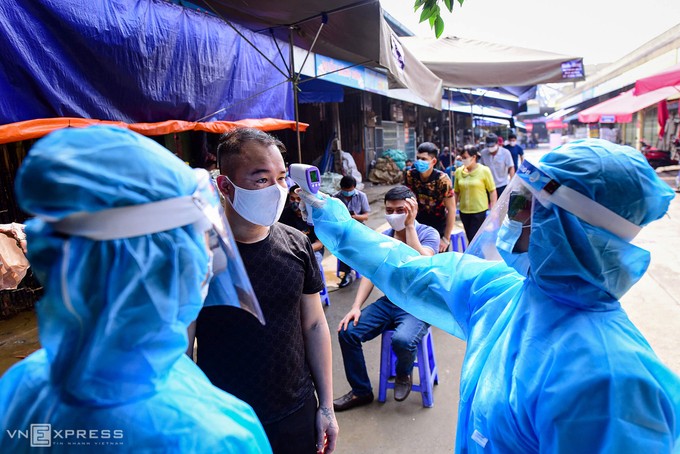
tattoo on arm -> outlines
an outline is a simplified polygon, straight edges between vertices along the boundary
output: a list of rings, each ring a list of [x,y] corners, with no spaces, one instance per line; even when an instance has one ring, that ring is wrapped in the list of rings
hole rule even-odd
[[[329,407],[320,406],[319,409],[319,410],[327,419],[332,420],[333,413],[331,408]]]

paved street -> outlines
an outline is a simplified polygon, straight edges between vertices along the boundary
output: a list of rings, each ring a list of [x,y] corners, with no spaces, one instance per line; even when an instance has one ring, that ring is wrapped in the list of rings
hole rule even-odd
[[[393,454],[419,452],[432,453],[451,452],[454,444],[459,375],[465,343],[433,328],[435,349],[439,373],[439,385],[434,388],[434,408],[422,408],[420,393],[412,393],[407,400],[401,403],[394,401],[392,391],[388,390],[388,400],[383,404],[375,402],[368,406],[337,414],[341,430],[337,453],[362,453],[388,452]],[[668,216],[644,229],[634,242],[652,253],[651,267],[645,277],[624,297],[622,302],[631,319],[635,322],[662,360],[680,374],[680,353],[678,349],[680,333],[680,296],[674,288],[680,281],[680,198],[673,200]],[[343,371],[342,360],[335,332],[339,322],[351,305],[358,285],[355,283],[345,289],[338,289],[335,274],[335,257],[327,256],[324,261],[332,305],[325,309],[333,339],[334,395],[338,397],[349,390]],[[21,356],[38,348],[35,320],[30,313],[24,313],[9,321],[0,322],[0,374]],[[369,184],[366,189],[373,211],[368,222],[369,227],[379,230],[385,229],[382,195],[392,186],[373,186]],[[376,397],[379,371],[379,338],[365,345],[365,354]],[[537,160],[546,149],[528,151],[529,159]],[[671,184],[675,176],[674,172],[661,175]],[[381,294],[376,288],[368,300],[374,301]]]

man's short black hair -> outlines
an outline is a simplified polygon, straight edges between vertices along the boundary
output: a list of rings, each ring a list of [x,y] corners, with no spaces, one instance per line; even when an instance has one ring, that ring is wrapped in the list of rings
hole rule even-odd
[[[486,136],[485,141],[488,147],[489,146],[497,145],[498,143],[498,136],[494,133],[490,133]]]
[[[240,155],[245,144],[249,142],[255,142],[266,147],[275,146],[283,153],[285,152],[285,147],[279,140],[267,133],[253,128],[237,128],[222,135],[217,146],[217,156],[220,172],[224,174],[225,170],[229,168],[229,161],[234,157]]]
[[[340,186],[342,189],[346,189],[350,188],[355,187],[357,183],[355,178],[353,176],[347,175],[345,177],[344,175],[340,181]]]
[[[508,134],[508,140],[514,139],[518,139],[517,138],[516,134],[512,133]]]
[[[294,194],[295,192],[299,187],[299,185],[295,184],[291,186],[288,191],[289,193],[290,194]]]
[[[407,187],[403,185],[398,185],[387,192],[384,197],[385,202],[392,200],[404,200],[408,198],[415,197],[415,194]]]
[[[419,145],[417,149],[417,153],[425,153],[429,154],[432,158],[438,158],[439,150],[435,144],[431,142],[424,142]]]

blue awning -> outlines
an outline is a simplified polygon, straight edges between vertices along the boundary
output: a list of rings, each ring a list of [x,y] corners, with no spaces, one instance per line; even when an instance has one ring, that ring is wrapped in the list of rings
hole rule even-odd
[[[340,85],[320,79],[311,79],[303,76],[299,85],[300,91],[298,95],[298,99],[299,103],[314,103],[337,102],[344,102],[344,90]]]

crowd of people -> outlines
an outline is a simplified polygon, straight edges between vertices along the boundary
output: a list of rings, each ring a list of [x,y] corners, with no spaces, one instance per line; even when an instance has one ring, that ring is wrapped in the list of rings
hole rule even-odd
[[[505,148],[494,133],[486,136],[483,145],[440,150],[432,142],[422,142],[402,182],[384,194],[384,212],[389,228],[379,234],[365,225],[371,208],[354,175],[347,172],[333,196],[311,194],[289,182],[281,141],[257,129],[241,128],[222,135],[215,153],[214,179],[204,170],[193,170],[157,142],[109,125],[59,130],[36,143],[18,172],[15,192],[23,210],[32,215],[20,237],[46,293],[37,308],[42,348],[11,368],[0,380],[0,422],[4,429],[49,423],[56,430],[111,431],[102,449],[124,445],[127,450],[175,452],[334,453],[340,432],[335,413],[371,403],[375,399],[361,345],[391,328],[396,364],[394,399],[401,402],[410,395],[417,346],[432,325],[466,341],[455,452],[673,452],[680,438],[680,378],[662,364],[621,308],[618,299],[646,272],[650,255],[630,242],[641,228],[665,214],[674,193],[633,149],[594,139],[570,142],[531,164],[512,134]],[[353,303],[336,328],[349,392],[333,399],[332,338],[319,295],[325,286],[322,262],[325,251],[338,257],[343,290],[361,275]],[[466,254],[449,251],[458,212],[469,243]],[[1,452],[20,452],[28,449],[21,438],[1,437]],[[374,287],[384,294],[365,307]]]

